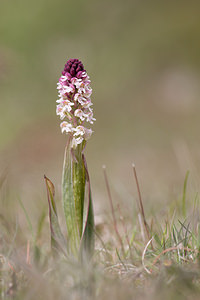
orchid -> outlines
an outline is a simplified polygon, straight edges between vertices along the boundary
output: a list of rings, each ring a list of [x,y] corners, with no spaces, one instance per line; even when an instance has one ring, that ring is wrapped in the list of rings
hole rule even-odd
[[[48,197],[52,248],[58,252],[62,251],[66,255],[70,255],[83,259],[91,257],[94,247],[94,223],[93,208],[89,175],[85,157],[83,153],[86,145],[86,141],[90,138],[93,132],[92,129],[87,127],[86,123],[93,124],[94,120],[91,98],[92,90],[90,86],[90,80],[81,62],[77,59],[69,59],[65,65],[62,75],[59,79],[57,86],[59,99],[57,101],[56,114],[60,117],[61,121],[60,127],[62,133],[66,133],[68,137],[64,159],[62,181],[62,196],[63,208],[66,221],[67,231],[67,241],[65,238],[59,226],[55,200],[54,199],[54,187],[49,179],[45,177]]]

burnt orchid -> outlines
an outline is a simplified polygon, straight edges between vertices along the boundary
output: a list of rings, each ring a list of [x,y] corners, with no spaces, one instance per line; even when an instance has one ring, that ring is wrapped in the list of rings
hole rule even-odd
[[[93,116],[93,112],[91,98],[92,90],[90,86],[90,80],[84,68],[82,63],[77,59],[71,59],[67,61],[67,62],[57,85],[57,87],[59,94],[59,98],[56,102],[58,103],[56,110],[57,115],[59,115],[61,120],[64,120],[60,125],[62,133],[65,132],[70,136],[72,140],[71,147],[76,148],[80,144],[85,141],[89,139],[92,133],[92,129],[86,127],[85,123],[93,124],[95,120]]]
[[[92,90],[90,86],[90,80],[81,62],[77,59],[69,59],[65,65],[64,69],[57,85],[59,96],[56,112],[62,121],[60,125],[62,133],[66,133],[68,136],[64,159],[62,181],[62,200],[67,229],[67,240],[66,242],[59,226],[57,212],[54,197],[54,187],[48,178],[45,177],[46,181],[48,197],[52,247],[56,251],[61,251],[65,254],[72,255],[76,257],[91,257],[94,247],[94,223],[93,208],[91,194],[90,180],[85,157],[83,153],[87,141],[90,137],[92,133],[92,129],[88,128],[86,124],[93,124],[94,121],[91,98]]]

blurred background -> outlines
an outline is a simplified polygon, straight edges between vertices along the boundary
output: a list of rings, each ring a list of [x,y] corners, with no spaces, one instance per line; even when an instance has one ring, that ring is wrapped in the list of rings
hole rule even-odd
[[[135,163],[145,204],[150,203],[152,207],[162,206],[175,199],[181,193],[186,172],[190,170],[191,186],[191,193],[197,193],[199,185],[200,157],[199,119],[200,115],[200,87],[199,83],[200,71],[200,1],[174,1],[103,0],[99,1],[39,0],[32,1],[22,0],[0,0],[0,166],[1,174],[6,174],[11,201],[15,202],[17,197],[21,198],[26,208],[36,215],[39,207],[47,207],[43,175],[46,174],[54,183],[59,198],[63,158],[66,136],[61,134],[59,125],[60,121],[55,112],[57,95],[56,84],[66,61],[70,58],[79,58],[83,63],[92,81],[94,113],[97,120],[93,127],[94,133],[86,148],[86,155],[92,183],[93,197],[97,214],[102,204],[107,203],[107,197],[101,165],[106,165],[114,199],[123,201],[125,207],[129,208],[133,198],[137,197],[131,164]]]

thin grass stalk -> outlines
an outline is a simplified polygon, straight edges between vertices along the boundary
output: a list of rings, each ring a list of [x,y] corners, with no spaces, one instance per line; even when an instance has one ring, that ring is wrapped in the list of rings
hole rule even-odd
[[[149,240],[151,235],[149,231],[149,227],[147,222],[146,219],[144,210],[143,203],[140,190],[139,184],[137,176],[136,169],[134,164],[132,164],[132,165],[134,176],[136,183],[137,189],[139,200],[139,207],[143,221],[144,225],[148,240]]]
[[[117,223],[115,215],[113,203],[111,193],[109,184],[106,171],[106,167],[104,164],[103,169],[104,177],[107,191],[108,195],[109,202],[111,207],[111,211],[113,219],[114,227],[115,232],[122,249],[124,256],[125,254],[125,252],[123,242],[120,235],[118,230]]]

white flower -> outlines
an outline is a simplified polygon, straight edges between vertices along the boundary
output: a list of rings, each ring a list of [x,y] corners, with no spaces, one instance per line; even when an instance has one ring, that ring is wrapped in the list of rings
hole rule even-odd
[[[61,120],[63,120],[65,117],[66,116],[64,107],[61,105],[57,105],[56,110],[56,114],[59,115]]]
[[[74,132],[74,136],[79,136],[79,135],[83,136],[85,133],[85,128],[82,126],[81,125],[77,126],[74,130],[75,134]]]
[[[67,77],[63,75],[62,75],[59,80],[59,82],[62,82],[67,80]]]
[[[81,109],[76,109],[74,113],[74,116],[79,117],[81,121],[84,121],[85,119],[85,115]]]
[[[97,120],[94,118],[93,117],[93,113],[94,112],[90,111],[89,112],[84,114],[85,117],[87,122],[89,122],[91,124],[95,123],[93,122]]]
[[[65,130],[66,132],[67,133],[73,132],[74,128],[73,128],[72,124],[69,123],[65,121],[63,121],[60,125],[62,134]]]
[[[71,103],[67,103],[69,102],[64,100],[58,105],[57,104],[56,113],[58,115],[59,115],[61,120],[63,120],[72,109],[71,107]]]
[[[74,96],[74,100],[77,102],[78,101],[79,102],[81,98],[83,98],[82,94],[78,92],[78,94],[77,92]]]
[[[88,87],[86,87],[84,91],[84,96],[88,98],[90,97],[92,93],[92,89]]]
[[[79,142],[79,141],[84,139],[87,140],[89,139],[93,131],[90,129],[86,128],[83,126],[78,126],[74,129],[74,133],[73,135],[77,142],[78,144]]]
[[[84,108],[87,108],[91,106],[92,105],[91,100],[90,98],[87,98],[82,95],[83,94],[77,93],[76,93],[74,97],[74,100],[79,102]]]
[[[82,80],[83,79],[79,79],[75,77],[74,76],[71,80],[71,82],[74,86],[75,84],[75,87],[78,89],[82,86],[80,85],[84,86],[84,84]]]

